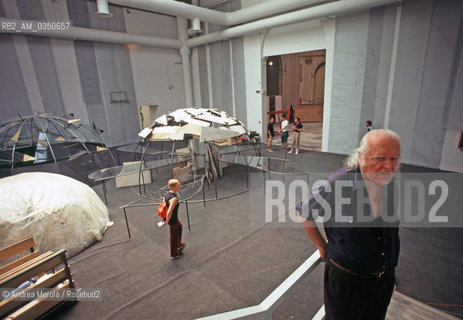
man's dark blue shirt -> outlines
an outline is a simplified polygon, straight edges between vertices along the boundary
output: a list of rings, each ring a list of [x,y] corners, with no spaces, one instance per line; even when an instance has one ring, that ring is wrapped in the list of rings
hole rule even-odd
[[[370,206],[368,196],[362,176],[358,169],[352,170],[343,168],[330,175],[323,184],[314,189],[309,199],[299,203],[296,208],[303,218],[313,221],[323,220],[327,241],[327,253],[329,257],[342,266],[354,272],[361,274],[376,274],[396,266],[398,262],[400,247],[397,211],[397,193],[394,180],[382,190],[382,199],[387,198],[382,204],[383,209],[380,217],[376,218],[373,214]]]
[[[268,123],[267,131],[268,129],[267,135],[267,137],[270,131],[270,136],[269,136],[270,138],[275,136],[274,129],[274,124],[272,123]]]

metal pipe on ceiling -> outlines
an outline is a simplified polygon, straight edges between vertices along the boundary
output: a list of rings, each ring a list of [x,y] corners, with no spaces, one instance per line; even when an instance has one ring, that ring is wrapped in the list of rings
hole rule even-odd
[[[212,33],[182,41],[177,39],[153,37],[101,30],[77,27],[71,27],[67,30],[35,33],[25,31],[22,33],[27,33],[33,35],[78,40],[84,40],[111,43],[132,44],[137,44],[154,47],[179,49],[186,45],[189,48],[213,42],[256,33],[273,28],[305,21],[340,15],[344,15],[369,9],[369,8],[398,2],[398,0],[343,0],[284,14],[252,22],[218,32]],[[160,0],[130,0],[134,2],[142,1],[153,2]],[[198,7],[187,5],[188,7]]]
[[[345,0],[334,2],[319,6],[288,13],[273,17],[252,22],[220,31],[189,39],[185,42],[188,47],[193,47],[209,43],[252,34],[261,32],[273,28],[326,17],[331,17],[341,15],[345,15],[366,10],[373,7],[394,3],[399,1],[397,0]]]
[[[23,30],[20,34],[26,34],[35,36],[39,36],[72,40],[83,40],[107,43],[128,44],[137,44],[152,47],[164,48],[179,49],[184,46],[184,42],[180,40],[176,39],[147,36],[102,30],[70,26],[68,30],[34,32],[33,30]],[[0,18],[0,21],[7,20],[4,18]],[[8,19],[8,21],[13,21],[15,20]],[[17,23],[19,25],[19,19]]]
[[[275,15],[297,9],[304,8],[327,2],[326,0],[270,0],[232,12],[223,12],[196,6],[172,0],[107,0],[112,4],[159,13],[191,19],[198,18],[202,21],[214,24],[223,25],[227,26],[240,24]],[[341,1],[339,0],[331,0],[334,1]]]

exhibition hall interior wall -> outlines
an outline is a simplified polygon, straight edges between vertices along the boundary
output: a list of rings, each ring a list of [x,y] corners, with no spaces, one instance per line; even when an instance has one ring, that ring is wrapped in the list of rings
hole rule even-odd
[[[196,79],[193,71],[193,87],[196,84],[194,95],[195,97],[195,106],[200,106],[219,109],[225,111],[230,115],[235,117],[247,125],[248,121],[246,107],[246,101],[244,93],[246,89],[246,83],[244,66],[243,37],[239,37],[226,40],[214,42],[196,47],[197,53],[197,57],[192,55],[193,63],[197,63],[198,67],[198,76]],[[233,1],[218,5],[212,9],[225,12],[231,12],[241,9],[240,1]],[[208,33],[218,32],[226,29],[225,27],[211,24],[205,24],[204,30]]]
[[[46,112],[60,114],[73,113],[77,117],[104,130],[103,136],[109,147],[137,141],[137,135],[141,128],[138,107],[142,105],[158,105],[160,115],[184,106],[184,91],[181,59],[178,50],[129,45],[77,40],[73,41],[43,37],[4,34],[0,34],[0,69],[0,90],[2,121],[16,119],[18,115],[25,116]],[[174,17],[111,6],[112,17],[107,19],[95,16],[96,6],[94,1],[69,0],[49,1],[19,1],[0,1],[0,16],[15,19],[51,19],[72,20],[73,26],[79,27],[166,37],[177,39],[177,23]]]
[[[376,128],[391,128],[400,134],[403,147],[402,162],[426,167],[463,172],[463,151],[457,148],[463,126],[463,91],[458,88],[463,88],[463,2],[456,0],[435,1],[429,0],[409,0],[401,3],[373,8],[367,12],[317,20],[273,29],[265,36],[245,37],[245,57],[255,62],[246,65],[246,80],[251,79],[258,71],[255,63],[262,43],[262,57],[322,49],[326,49],[326,69],[324,115],[322,146],[323,151],[341,154],[350,154],[358,144],[365,131],[365,120],[371,119]],[[248,99],[252,99],[253,89],[247,87]],[[253,85],[258,86],[258,78]],[[257,103],[257,98],[251,103]]]
[[[353,149],[365,132],[364,121],[371,118],[376,128],[391,128],[401,135],[403,149],[402,162],[428,167],[459,171],[463,171],[463,152],[457,148],[461,130],[463,126],[462,88],[463,84],[463,53],[461,49],[463,38],[463,2],[455,0],[435,1],[403,1],[401,8],[394,5],[371,9],[369,13],[337,18],[333,67],[332,96],[330,115],[330,131],[327,151],[344,154]]]
[[[265,65],[267,56],[326,49],[326,64],[322,151],[343,154],[350,153],[365,132],[364,121],[371,118],[376,128],[385,127],[395,130],[401,135],[403,146],[403,162],[428,167],[463,172],[463,152],[457,148],[460,132],[463,127],[463,53],[463,2],[456,0],[407,0],[400,3],[373,8],[366,12],[319,19],[273,28],[267,32],[228,39],[191,48],[192,83],[194,107],[219,108],[243,121],[249,129],[264,133],[266,124]],[[185,106],[182,60],[178,50],[130,44],[114,44],[95,41],[70,40],[1,33],[0,38],[0,102],[1,121],[44,112],[60,114],[74,113],[77,117],[104,130],[103,136],[110,147],[135,142],[141,128],[138,107],[142,105],[158,105],[159,116]],[[0,17],[15,19],[51,19],[72,20],[74,26],[164,38],[178,39],[176,17],[110,5],[113,17],[105,19],[94,15],[97,4],[93,1],[71,0],[16,1],[2,0],[0,4]],[[232,11],[262,2],[256,0],[228,1],[215,10]],[[226,27],[202,24],[206,32],[215,32]]]

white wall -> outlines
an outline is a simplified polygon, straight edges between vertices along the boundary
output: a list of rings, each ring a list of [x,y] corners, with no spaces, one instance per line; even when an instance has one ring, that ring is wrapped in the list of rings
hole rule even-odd
[[[443,148],[442,156],[441,160],[440,169],[452,171],[459,172],[463,173],[463,150],[457,148],[459,142],[461,129],[448,129],[446,132]]]
[[[326,37],[323,26],[323,22],[319,20],[314,20],[271,29],[265,40],[263,47],[263,56],[270,56],[286,54],[309,51],[324,49],[326,49]]]
[[[262,63],[262,58],[278,55],[324,49],[326,50],[325,102],[324,108],[325,116],[330,114],[332,68],[334,41],[334,21],[324,19],[299,23],[270,30],[266,36],[264,34],[244,37],[245,64],[246,82],[247,112],[248,126],[249,130],[257,130],[261,135],[264,130],[266,115],[265,74],[265,64]],[[325,121],[326,126],[323,133],[323,145],[326,152],[329,127],[329,121]],[[260,90],[260,94],[255,92]]]
[[[163,49],[140,47],[130,48],[130,57],[135,88],[136,97],[138,105],[159,105],[158,109],[161,115],[175,107],[183,107],[185,102],[184,97],[182,71],[181,58],[177,50],[171,49]]]
[[[103,135],[108,145],[113,146],[136,141],[140,126],[138,106],[144,104],[159,104],[159,112],[164,113],[184,106],[183,74],[180,56],[177,50],[159,49],[104,43],[30,37],[15,34],[4,38],[8,50],[3,50],[9,55],[3,57],[0,61],[6,73],[15,74],[15,85],[10,89],[4,85],[2,97],[6,102],[0,107],[9,111],[0,113],[0,120],[4,120],[17,113],[28,115],[43,112],[74,113],[76,117],[105,131]],[[8,18],[19,19],[24,12],[30,15],[37,14],[36,19],[69,20],[71,16],[80,18],[73,22],[78,26],[120,32],[134,33],[143,35],[177,39],[177,25],[174,17],[112,6],[110,11],[115,15],[109,20],[94,15],[97,4],[93,1],[74,2],[63,0],[39,0],[40,4],[34,3],[35,7],[42,9],[31,12],[29,3],[1,0],[5,14]],[[112,102],[110,93],[117,91],[127,92],[128,102]],[[12,105],[18,105],[18,101],[22,104],[13,110]],[[46,103],[52,101],[52,106]]]
[[[73,42],[68,40],[54,39],[50,39],[59,84],[63,101],[63,106],[66,113],[74,113],[75,117],[80,119],[85,123],[89,123],[88,115],[86,107],[82,99],[83,94],[81,88],[78,70]],[[45,18],[52,20],[68,20],[69,18],[66,3],[65,1],[52,1],[42,0],[42,5],[44,9]]]
[[[46,112],[42,101],[42,98],[35,71],[34,67],[30,53],[28,44],[25,37],[21,35],[12,38],[14,46],[23,78],[27,93],[31,106],[33,114],[41,113]]]
[[[65,113],[74,113],[76,118],[80,118],[83,122],[88,123],[88,116],[86,107],[83,101],[73,42],[69,40],[50,39],[51,49],[56,70],[56,74]],[[43,98],[38,83],[36,71],[31,55],[31,49],[25,37],[21,35],[16,35],[12,37],[16,53],[26,89],[31,106],[33,114],[47,111],[43,103]],[[65,1],[52,1],[42,0],[41,3],[43,7],[44,17],[51,20],[68,20],[69,18]],[[13,19],[21,19],[15,2],[3,0],[3,5],[7,16]]]
[[[330,116],[328,120],[330,123],[330,132],[328,144],[328,151],[341,154],[348,154],[354,150],[358,145],[358,138],[364,131],[364,126],[362,126],[360,120],[362,116],[362,104],[363,94],[365,90],[366,76],[366,53],[368,29],[368,13],[363,13],[352,16],[347,16],[336,19],[335,52],[333,61],[327,61],[326,65],[331,64],[335,73],[331,82],[327,86],[331,87],[332,93],[330,107]]]
[[[460,51],[460,55],[456,73],[455,76],[453,97],[450,102],[450,111],[448,117],[447,128],[441,156],[440,169],[449,170],[463,173],[463,150],[457,148],[459,142],[461,129],[463,131],[463,109],[462,105],[463,97],[463,78],[463,51]]]
[[[159,116],[170,111],[172,111],[185,105],[183,77],[181,58],[178,50],[173,49],[153,48],[131,45],[129,48],[137,105],[158,105]],[[151,13],[133,9],[124,12],[127,33],[139,34],[149,36],[165,37],[177,39],[177,23],[174,17]]]
[[[63,101],[64,105],[64,109],[67,114],[73,113],[76,118],[80,118],[85,123],[89,123],[88,115],[86,107],[82,99],[82,93],[76,60],[74,47],[72,41],[56,39],[51,39],[52,49],[55,64]]]
[[[262,64],[261,41],[262,35],[256,35],[244,37],[243,45],[244,49],[245,70],[246,92],[246,104],[247,108],[246,112],[247,116],[247,122],[246,124],[249,131],[257,131],[262,137],[263,129],[263,122],[264,116],[263,111],[264,103],[263,98],[265,97],[262,92],[264,88],[262,86],[262,70],[263,66]]]
[[[415,1],[403,2],[398,47],[398,52],[393,89],[390,127],[398,132],[402,136],[404,153],[404,162],[426,167],[448,169],[463,172],[463,163],[460,150],[456,149],[458,132],[463,126],[463,94],[461,89],[463,84],[463,55],[461,47],[463,36],[461,27],[463,20],[463,2],[456,0],[434,1]]]
[[[21,74],[23,75],[24,83],[29,101],[31,105],[32,111],[35,115],[38,112],[45,112],[39,87],[27,41],[25,37],[26,36],[18,35],[12,38],[14,49],[16,53],[19,64],[19,68],[21,69]],[[6,15],[12,19],[21,19],[15,2],[3,0],[3,7]],[[6,104],[11,103],[11,101],[5,101]],[[1,119],[5,121],[10,119]]]
[[[247,108],[249,130],[261,131],[265,109],[256,106],[265,104],[265,67],[260,60],[271,56],[322,49],[326,49],[326,67],[324,116],[322,150],[336,153],[349,154],[357,145],[364,132],[364,121],[372,118],[377,128],[386,127],[397,131],[402,137],[404,150],[402,160],[406,163],[463,172],[463,152],[456,148],[460,131],[463,127],[463,91],[458,89],[463,87],[463,54],[456,44],[461,40],[462,2],[457,0],[433,1],[410,0],[403,3],[399,11],[395,5],[374,8],[366,12],[338,17],[334,20],[316,20],[273,29],[265,34],[244,37]]]
[[[403,160],[408,163],[463,171],[462,152],[455,147],[463,122],[462,99],[463,75],[462,50],[456,44],[461,43],[462,2],[458,0],[409,0],[402,3],[403,12],[400,23],[395,29],[395,5],[377,8],[364,13],[341,17],[335,20],[321,19],[272,29],[268,33],[242,37],[243,41],[225,42],[209,46],[215,48],[212,54],[221,65],[211,66],[207,80],[216,79],[219,72],[226,71],[222,81],[210,85],[205,81],[198,86],[205,66],[195,62],[204,60],[204,47],[193,51],[193,71],[195,103],[212,97],[232,111],[237,97],[242,99],[237,110],[249,129],[263,134],[266,106],[264,57],[322,49],[326,50],[325,97],[322,151],[349,153],[361,137],[365,117],[373,118],[378,127],[385,126],[398,131],[404,138]],[[41,64],[34,66],[34,61],[49,61],[43,54],[37,59],[31,49],[30,39],[15,34],[6,52],[10,61],[1,61],[7,66],[13,66],[19,75],[16,80],[26,89],[16,90],[18,94],[3,94],[15,105],[14,98],[22,97],[23,110],[47,111],[47,92],[53,93],[52,101],[63,100],[63,112],[72,112],[85,121],[93,113],[100,117],[102,127],[112,138],[111,144],[127,142],[139,130],[138,105],[157,104],[160,115],[184,105],[184,88],[180,53],[173,49],[160,49],[135,46],[93,44],[90,54],[79,60],[82,50],[72,41],[51,39],[44,45],[53,57],[50,74],[54,75],[52,92],[43,82],[44,75],[36,71],[47,67]],[[177,39],[177,26],[175,17],[156,14],[133,9],[112,8],[118,14],[110,20],[94,17],[95,2],[87,1],[90,27],[143,35]],[[61,0],[40,0],[46,19],[66,19],[68,9],[77,8],[80,3]],[[131,105],[124,107],[108,102],[110,91],[128,91]],[[8,17],[19,18],[17,2],[2,0],[3,7]],[[397,57],[391,49],[395,30],[399,30]],[[102,94],[104,101],[86,101],[83,96]],[[96,73],[82,72],[89,70],[92,54],[96,59]],[[258,0],[242,0],[242,7],[258,3]],[[97,72],[100,83],[91,82]],[[98,85],[102,88],[91,92],[84,93]],[[234,92],[230,93],[229,83],[234,83]]]
[[[335,53],[332,86],[332,94],[328,151],[348,155],[358,144],[364,132],[364,120],[373,118],[375,128],[387,128],[397,131],[401,137],[402,147],[401,162],[432,168],[440,168],[463,172],[462,152],[456,148],[458,141],[459,130],[463,128],[462,88],[463,84],[463,54],[461,48],[462,38],[461,30],[463,2],[456,0],[433,1],[410,0],[403,2],[398,9],[393,5],[372,9],[368,12],[336,18]]]

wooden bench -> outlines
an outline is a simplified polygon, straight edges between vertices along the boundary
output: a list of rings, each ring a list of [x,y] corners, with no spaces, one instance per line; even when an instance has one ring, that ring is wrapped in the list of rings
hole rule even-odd
[[[67,298],[67,294],[63,294],[63,290],[75,287],[70,268],[68,264],[64,249],[54,253],[50,251],[42,254],[35,250],[33,238],[29,237],[7,247],[0,249],[0,263],[5,262],[0,268],[0,289],[2,301],[0,303],[0,319],[35,319],[44,317],[63,305],[63,304],[77,302]],[[11,295],[11,291],[30,279],[34,279],[35,282],[22,290],[18,290],[14,295]]]

